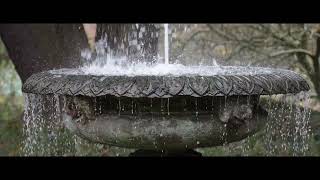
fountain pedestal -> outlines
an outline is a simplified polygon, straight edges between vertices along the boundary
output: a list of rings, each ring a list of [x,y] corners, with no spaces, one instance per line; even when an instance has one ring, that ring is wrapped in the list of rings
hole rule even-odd
[[[129,155],[129,157],[202,157],[202,154],[196,151],[191,149],[189,149],[182,151],[170,152],[166,152],[150,150],[137,150]]]

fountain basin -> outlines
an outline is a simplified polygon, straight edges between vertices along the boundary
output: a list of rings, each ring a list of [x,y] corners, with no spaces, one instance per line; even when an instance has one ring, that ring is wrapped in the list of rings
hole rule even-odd
[[[44,95],[50,95],[55,94],[59,96],[61,106],[62,118],[66,127],[72,132],[83,138],[93,142],[123,147],[153,150],[176,150],[215,146],[241,140],[256,132],[266,123],[267,113],[259,104],[259,99],[261,95],[296,93],[309,90],[307,82],[300,76],[292,71],[267,68],[229,67],[229,71],[222,71],[216,74],[203,75],[195,74],[152,76],[141,75],[127,76],[123,75],[119,76],[86,74],[78,69],[65,69],[48,71],[32,75],[23,86],[23,92]]]
[[[265,124],[267,116],[267,112],[258,105],[258,96],[247,97],[243,96],[225,97],[203,97],[199,98],[177,97],[167,99],[153,98],[152,101],[147,98],[137,100],[132,98],[102,97],[96,99],[80,96],[73,97],[67,96],[64,101],[63,119],[67,128],[79,136],[92,142],[107,144],[121,147],[154,150],[177,150],[187,148],[210,147],[240,140],[256,132]]]

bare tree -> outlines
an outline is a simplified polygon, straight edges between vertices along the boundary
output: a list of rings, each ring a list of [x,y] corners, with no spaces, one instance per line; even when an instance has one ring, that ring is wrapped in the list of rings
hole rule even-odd
[[[196,43],[196,49],[192,52],[200,51],[202,56],[214,58],[217,57],[223,59],[223,63],[229,63],[239,59],[243,61],[248,60],[247,63],[254,65],[261,65],[282,67],[286,67],[301,71],[303,73],[309,78],[313,85],[316,93],[320,98],[320,72],[319,68],[320,44],[320,27],[315,24],[230,24],[200,24],[189,28],[191,29],[188,37],[176,38],[175,41],[179,46],[176,55],[177,57],[185,52],[185,48],[192,43]]]

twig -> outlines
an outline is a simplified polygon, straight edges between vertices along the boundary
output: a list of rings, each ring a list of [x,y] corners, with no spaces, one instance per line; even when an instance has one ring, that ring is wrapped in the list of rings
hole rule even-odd
[[[303,49],[292,49],[288,50],[285,50],[276,52],[271,54],[270,56],[272,57],[281,55],[285,54],[296,53],[303,53],[311,57],[312,58],[314,58],[314,56],[310,51]]]

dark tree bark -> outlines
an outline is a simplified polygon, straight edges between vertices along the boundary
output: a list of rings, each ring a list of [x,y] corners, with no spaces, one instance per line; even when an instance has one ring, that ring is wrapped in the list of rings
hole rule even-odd
[[[31,74],[51,69],[59,68],[78,67],[81,63],[81,50],[88,47],[87,39],[83,28],[82,24],[0,24],[0,34],[3,42],[7,49],[9,57],[10,57],[23,83]]]
[[[319,63],[320,59],[320,37],[317,37],[316,42],[316,50],[315,55],[313,59],[314,73],[313,81],[315,88],[316,91],[319,99],[320,96],[320,67]],[[319,34],[320,34],[320,29],[316,32]]]

